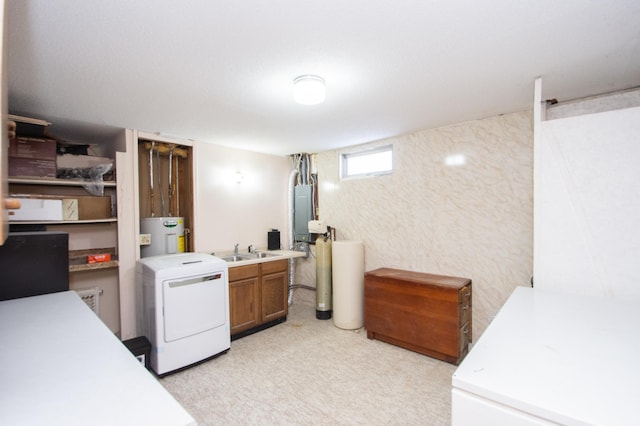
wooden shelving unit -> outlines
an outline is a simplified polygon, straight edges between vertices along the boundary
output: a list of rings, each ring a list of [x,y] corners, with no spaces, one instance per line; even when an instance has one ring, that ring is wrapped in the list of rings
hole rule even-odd
[[[119,227],[117,203],[119,187],[115,178],[115,173],[91,179],[88,174],[70,175],[68,179],[51,177],[32,177],[26,176],[7,176],[8,194],[16,198],[55,199],[70,200],[77,199],[77,216],[73,210],[65,209],[66,215],[48,216],[58,219],[66,218],[68,220],[38,220],[47,216],[21,216],[26,220],[10,220],[13,215],[8,215],[11,232],[26,232],[49,231],[68,233],[69,238],[69,286],[70,290],[100,289],[100,317],[115,334],[120,333],[120,290],[119,283],[121,266],[118,259]],[[16,132],[18,136],[33,138],[56,139],[56,130],[47,129],[50,123],[26,117],[14,117],[18,124]],[[115,162],[116,153],[122,148],[121,134],[109,140],[97,140],[92,143],[92,154]],[[93,253],[110,253],[111,257],[109,262],[88,263],[87,255]],[[66,135],[61,141],[69,145],[85,145],[83,139],[89,136],[78,136],[79,140],[73,136]],[[91,163],[78,158],[78,169],[89,169]],[[107,211],[105,198],[110,198],[110,207]],[[66,205],[75,205],[67,200]],[[2,154],[7,155],[9,147]],[[73,216],[79,220],[70,220]],[[79,158],[86,154],[78,154]],[[97,200],[89,200],[93,196]]]

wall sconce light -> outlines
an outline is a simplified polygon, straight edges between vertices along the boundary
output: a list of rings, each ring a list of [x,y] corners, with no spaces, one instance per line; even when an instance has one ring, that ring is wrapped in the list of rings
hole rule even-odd
[[[321,77],[314,75],[302,75],[294,79],[293,96],[295,102],[305,105],[314,105],[322,103],[326,99],[325,81]]]

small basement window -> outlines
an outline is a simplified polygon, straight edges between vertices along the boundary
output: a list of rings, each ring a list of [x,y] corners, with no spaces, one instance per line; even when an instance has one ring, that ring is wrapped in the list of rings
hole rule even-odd
[[[388,145],[360,152],[341,154],[341,178],[363,177],[383,175],[392,173],[392,163],[393,145]]]

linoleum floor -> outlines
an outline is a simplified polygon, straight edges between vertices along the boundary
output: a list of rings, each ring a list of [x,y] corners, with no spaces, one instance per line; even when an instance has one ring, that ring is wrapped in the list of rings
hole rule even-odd
[[[297,290],[286,322],[232,342],[230,351],[204,363],[160,379],[160,383],[178,400],[200,425],[319,425],[323,424],[354,425],[450,425],[451,378],[456,366],[385,343],[367,339],[365,330],[345,330],[335,327],[332,320],[316,320],[315,306],[309,290]]]

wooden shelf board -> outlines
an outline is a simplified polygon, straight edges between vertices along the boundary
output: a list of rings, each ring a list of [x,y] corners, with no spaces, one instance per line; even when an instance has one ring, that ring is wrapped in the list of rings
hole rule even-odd
[[[96,270],[116,268],[118,267],[118,260],[113,260],[109,262],[101,262],[92,264],[70,265],[69,268],[69,272],[91,271]]]
[[[84,220],[62,221],[9,221],[10,224],[14,224],[18,225],[22,224],[29,225],[39,225],[37,224],[46,225],[56,225],[79,224],[106,223],[117,222],[117,218],[109,218],[105,219],[96,219]]]
[[[9,177],[9,183],[18,184],[46,185],[59,186],[82,186],[93,183],[92,181],[79,180],[63,179],[32,178],[20,177]],[[101,183],[106,187],[116,187],[116,181],[105,181]]]

